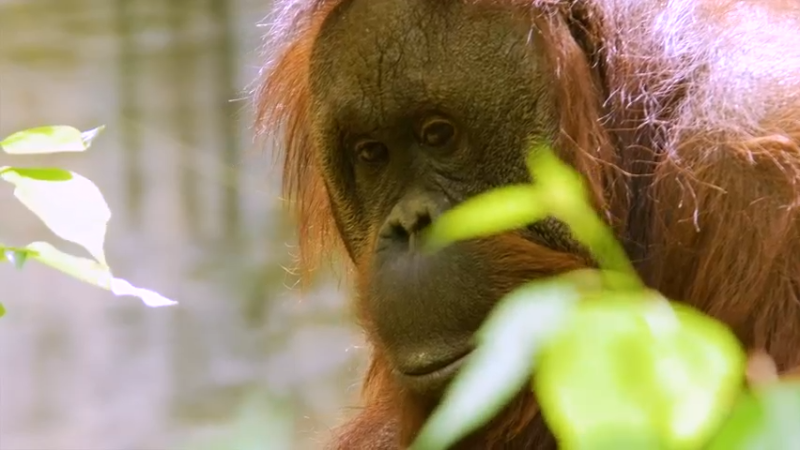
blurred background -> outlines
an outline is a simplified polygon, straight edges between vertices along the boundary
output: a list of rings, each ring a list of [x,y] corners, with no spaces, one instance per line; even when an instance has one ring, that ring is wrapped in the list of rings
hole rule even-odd
[[[268,149],[254,143],[246,89],[257,75],[262,29],[258,28],[272,6],[265,0],[0,0],[0,136],[41,125],[70,125],[84,130],[104,124],[108,127],[87,153],[14,158],[14,165],[54,165],[73,170],[93,180],[104,193],[113,215],[106,241],[108,260],[116,275],[180,301],[178,307],[149,309],[134,298],[119,298],[33,263],[18,272],[9,265],[0,266],[0,296],[9,313],[0,320],[0,450],[191,450],[316,449],[356,400],[363,359],[358,332],[351,324],[344,293],[330,276],[302,296],[284,267],[291,265],[293,233],[279,201],[279,177]],[[23,245],[34,240],[47,240],[76,255],[85,252],[54,237],[39,220],[15,201],[10,186],[0,186],[0,235],[5,243]],[[0,166],[12,162],[1,155]]]

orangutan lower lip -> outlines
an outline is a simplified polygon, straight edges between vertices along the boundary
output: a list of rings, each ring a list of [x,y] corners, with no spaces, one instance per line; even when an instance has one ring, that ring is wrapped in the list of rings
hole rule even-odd
[[[461,367],[471,352],[471,350],[466,351],[446,360],[441,360],[426,366],[417,368],[412,371],[405,371],[400,373],[403,383],[411,390],[423,394],[435,394],[440,393],[453,378]]]
[[[402,375],[411,376],[423,376],[432,374],[448,367],[470,353],[470,349],[450,355],[446,358],[430,358],[428,355],[416,358],[416,362],[412,364],[407,364],[406,367],[401,368]]]

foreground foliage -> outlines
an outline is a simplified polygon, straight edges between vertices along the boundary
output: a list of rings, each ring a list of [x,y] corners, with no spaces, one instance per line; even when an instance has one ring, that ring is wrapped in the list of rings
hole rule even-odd
[[[564,449],[696,449],[729,450],[794,448],[800,440],[800,383],[789,380],[751,388],[745,385],[746,355],[738,340],[726,325],[686,305],[672,302],[644,286],[611,231],[591,207],[581,177],[544,146],[533,149],[528,166],[535,183],[501,188],[480,195],[449,211],[433,224],[426,239],[433,250],[459,240],[491,235],[553,217],[569,225],[575,237],[590,250],[599,265],[599,270],[582,270],[547,279],[533,281],[516,289],[499,303],[477,334],[479,345],[414,443],[413,450],[444,450],[488,422],[528,383],[535,393],[547,423]]]
[[[427,241],[433,250],[459,240],[496,234],[553,216],[569,225],[576,238],[592,252],[600,269],[578,271],[525,284],[501,300],[477,334],[479,345],[414,443],[414,450],[443,450],[488,422],[526,384],[537,394],[544,417],[564,449],[708,449],[712,450],[789,449],[800,440],[800,381],[783,381],[748,387],[745,382],[746,354],[726,325],[686,305],[675,303],[644,286],[610,230],[591,208],[580,176],[556,158],[548,148],[538,147],[532,153],[528,165],[535,183],[501,188],[478,196],[446,213],[431,227]],[[14,186],[14,196],[59,237],[82,246],[92,258],[69,255],[46,241],[12,246],[6,236],[0,236],[0,259],[21,268],[31,259],[116,294],[138,296],[150,307],[176,304],[156,292],[136,287],[112,274],[104,253],[105,233],[111,214],[101,192],[91,181],[72,171],[56,168],[0,166],[0,177]],[[25,130],[0,141],[0,149],[10,155],[86,151],[104,127],[82,132],[71,127],[59,126]]]
[[[150,290],[133,286],[127,281],[114,276],[106,261],[104,247],[107,225],[112,215],[101,192],[93,182],[77,173],[59,168],[0,166],[0,178],[13,185],[15,197],[41,220],[58,237],[82,246],[92,258],[87,258],[71,255],[46,242],[35,242],[20,246],[8,244],[9,240],[7,236],[0,235],[0,261],[7,261],[21,269],[28,260],[34,260],[88,283],[110,291],[117,296],[137,296],[148,306],[155,307],[172,305],[176,302]],[[47,126],[17,132],[0,141],[0,150],[9,155],[25,155],[64,152],[82,152],[88,149],[104,127],[100,127],[84,132],[68,126]],[[11,219],[4,215],[0,219],[0,223]],[[5,312],[0,304],[0,316]]]

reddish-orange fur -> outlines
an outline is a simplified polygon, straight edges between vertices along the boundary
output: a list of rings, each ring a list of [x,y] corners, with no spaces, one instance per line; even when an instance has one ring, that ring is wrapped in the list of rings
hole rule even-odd
[[[691,2],[658,2],[647,0],[463,0],[526,11],[532,20],[532,47],[543,53],[556,85],[561,133],[555,145],[560,156],[584,173],[598,209],[626,242],[645,281],[671,298],[686,301],[731,325],[746,346],[766,349],[781,370],[800,365],[800,146],[800,3],[795,0],[698,0]],[[308,74],[310,50],[322,21],[338,0],[297,0],[286,2],[270,50],[276,52],[257,92],[259,128],[262,132],[282,137],[276,144],[284,151],[284,188],[297,216],[300,244],[299,264],[306,278],[325,256],[341,254],[341,241],[334,224],[310,134]],[[395,384],[377,346],[363,387],[363,410],[337,434],[333,449],[397,449],[399,436],[408,441],[428,412]],[[488,250],[485,257],[519,271],[509,275],[509,283],[520,282],[520,277],[583,267],[584,260],[523,242],[512,235],[495,238],[500,247],[513,250],[502,255]],[[536,414],[534,401],[525,395],[486,431],[495,443],[520,433]],[[348,262],[360,284],[366,265]],[[369,333],[369,317],[361,318]]]

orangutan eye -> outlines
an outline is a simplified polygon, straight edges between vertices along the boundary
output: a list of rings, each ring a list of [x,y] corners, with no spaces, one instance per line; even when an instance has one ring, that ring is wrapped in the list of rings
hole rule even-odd
[[[420,133],[421,140],[424,145],[435,148],[445,146],[451,143],[455,137],[456,133],[456,129],[452,123],[442,118],[435,118],[426,122],[423,126]]]
[[[374,164],[385,162],[389,156],[388,148],[382,142],[371,140],[359,142],[356,146],[356,153],[359,160],[367,163]]]

